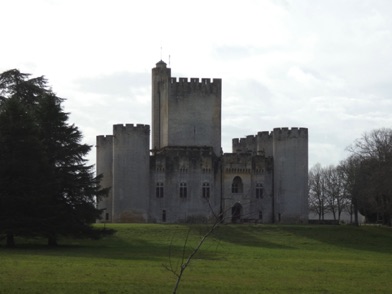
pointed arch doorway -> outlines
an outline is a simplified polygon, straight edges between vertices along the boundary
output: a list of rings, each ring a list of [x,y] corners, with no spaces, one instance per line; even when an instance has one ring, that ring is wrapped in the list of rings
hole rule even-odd
[[[232,208],[232,223],[240,223],[241,221],[242,210],[242,206],[241,204],[237,202]]]

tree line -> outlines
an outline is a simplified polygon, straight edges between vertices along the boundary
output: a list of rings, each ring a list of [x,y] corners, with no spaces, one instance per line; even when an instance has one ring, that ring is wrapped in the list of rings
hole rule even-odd
[[[95,177],[92,166],[88,165],[85,157],[92,147],[81,142],[83,136],[76,126],[68,122],[69,116],[62,108],[63,99],[58,97],[47,84],[47,80],[43,77],[32,78],[29,74],[22,73],[15,69],[0,73],[0,238],[6,239],[6,246],[11,247],[15,246],[15,236],[32,237],[41,236],[47,238],[49,245],[56,245],[58,236],[97,237],[100,233],[91,226],[100,216],[101,211],[96,208],[96,200],[106,195],[107,191],[99,186],[100,177]]]
[[[318,163],[309,170],[309,206],[310,210],[317,214],[320,220],[324,220],[325,213],[332,213],[334,220],[340,221],[341,213],[348,212],[352,217],[353,222],[358,223],[358,212],[365,216],[367,222],[372,223],[379,223],[392,226],[392,129],[382,128],[366,133],[347,148],[350,153],[349,157],[342,161],[336,166],[323,167]]]

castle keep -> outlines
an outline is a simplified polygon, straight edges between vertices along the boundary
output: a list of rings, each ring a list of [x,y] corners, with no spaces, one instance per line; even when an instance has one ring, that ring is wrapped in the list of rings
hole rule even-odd
[[[151,143],[150,147],[150,127],[146,125],[113,125],[113,135],[97,136],[97,174],[103,174],[102,187],[111,187],[109,197],[98,203],[98,207],[103,210],[103,222],[156,222],[160,223],[191,222],[203,222],[213,219],[221,214],[226,222],[293,223],[306,223],[308,218],[307,189],[308,165],[308,130],[304,128],[276,128],[269,132],[262,132],[232,141],[232,153],[223,153],[221,147],[221,105],[222,81],[219,79],[171,78],[171,69],[161,60],[152,71],[152,116]]]

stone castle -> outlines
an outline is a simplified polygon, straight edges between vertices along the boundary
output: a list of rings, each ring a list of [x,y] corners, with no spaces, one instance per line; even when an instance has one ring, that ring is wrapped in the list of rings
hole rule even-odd
[[[222,80],[175,78],[171,77],[171,69],[161,60],[152,71],[152,123],[151,136],[152,141],[150,147],[150,125],[113,125],[113,135],[97,136],[97,174],[103,174],[102,187],[111,187],[108,197],[98,203],[98,207],[103,210],[103,222],[150,222],[165,223],[188,222],[203,222],[222,217],[224,222],[293,223],[307,223],[308,217],[307,187],[308,171],[308,130],[304,128],[277,128],[232,141],[232,153],[223,153],[221,147],[221,106]]]

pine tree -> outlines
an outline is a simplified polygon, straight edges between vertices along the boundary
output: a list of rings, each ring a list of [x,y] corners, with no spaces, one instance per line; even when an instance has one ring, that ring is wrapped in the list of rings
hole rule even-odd
[[[85,157],[92,147],[81,143],[82,135],[76,126],[68,124],[68,114],[63,111],[61,107],[62,99],[51,93],[41,96],[36,111],[37,122],[40,126],[42,140],[50,165],[53,167],[54,179],[52,191],[52,206],[56,208],[55,212],[52,216],[50,224],[47,229],[48,241],[49,245],[56,245],[56,235],[88,236],[95,233],[90,224],[100,217],[101,211],[97,209],[95,204],[97,199],[106,194],[106,190],[100,190],[99,182],[99,178],[94,177],[92,166],[86,165],[86,161]]]
[[[46,160],[46,156],[38,136],[39,132],[38,128],[31,115],[21,103],[16,98],[11,98],[1,104],[0,119],[0,232],[5,233],[7,237],[7,247],[14,247],[13,235],[20,235],[28,236],[35,235],[41,223],[40,212],[40,206],[44,201],[47,191],[47,182],[50,168]]]
[[[76,126],[68,124],[68,114],[64,112],[61,106],[63,99],[59,98],[48,88],[46,79],[42,77],[30,79],[30,75],[21,73],[17,69],[0,74],[0,146],[0,210],[0,233],[8,234],[10,245],[14,234],[27,236],[32,235],[47,236],[49,245],[57,245],[57,236],[64,235],[81,237],[86,236],[97,236],[91,225],[102,214],[95,206],[96,200],[105,195],[107,191],[100,188],[99,183],[99,177],[94,177],[92,166],[87,165],[85,157],[92,147],[81,143],[82,135]]]

